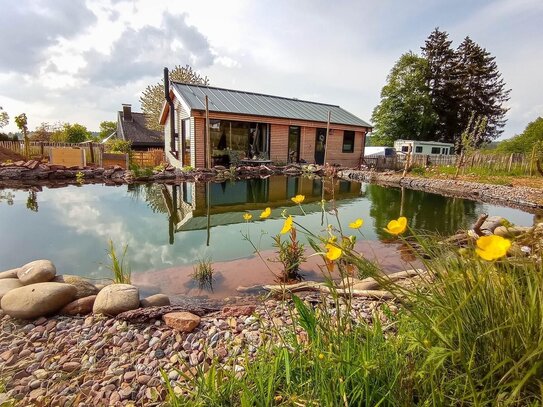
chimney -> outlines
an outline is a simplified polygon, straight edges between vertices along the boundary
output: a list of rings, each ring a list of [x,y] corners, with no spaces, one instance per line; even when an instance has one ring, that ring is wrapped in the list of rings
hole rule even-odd
[[[123,110],[123,120],[126,121],[132,121],[132,117],[131,104],[122,104]]]

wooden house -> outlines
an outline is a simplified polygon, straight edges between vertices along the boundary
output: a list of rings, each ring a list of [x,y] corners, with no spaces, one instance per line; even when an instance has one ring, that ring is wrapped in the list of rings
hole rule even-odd
[[[371,131],[371,125],[339,106],[236,90],[166,81],[165,100],[160,120],[164,128],[165,150],[167,160],[176,167],[205,167],[235,163],[241,159],[252,160],[256,163],[272,162],[278,164],[297,162],[323,164],[325,159],[328,163],[351,167],[359,166],[364,153],[365,135]]]

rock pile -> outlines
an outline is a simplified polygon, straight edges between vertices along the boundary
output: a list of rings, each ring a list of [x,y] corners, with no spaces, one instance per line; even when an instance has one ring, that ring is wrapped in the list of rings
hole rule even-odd
[[[115,316],[119,313],[145,307],[170,304],[169,298],[164,295],[157,295],[146,298],[140,301],[138,288],[128,284],[111,284],[100,289],[89,281],[81,277],[73,275],[57,275],[55,265],[49,260],[36,260],[14,269],[0,272],[0,307],[3,313],[14,318],[23,319],[33,319],[58,313],[64,315],[85,315],[91,313]]]

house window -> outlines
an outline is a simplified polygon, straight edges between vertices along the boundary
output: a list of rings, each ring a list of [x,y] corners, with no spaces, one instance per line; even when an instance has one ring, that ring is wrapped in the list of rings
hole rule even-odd
[[[415,153],[422,153],[423,151],[423,147],[421,146],[416,146],[415,149]]]
[[[449,155],[454,155],[454,147],[450,147],[449,150]]]
[[[402,152],[408,152],[409,148],[409,146],[402,146],[401,149]]]
[[[431,154],[440,154],[441,149],[438,147],[432,147],[431,152]]]
[[[354,131],[344,131],[342,152],[345,153],[353,153],[354,151],[354,147],[355,135]]]
[[[443,155],[447,155],[447,150],[449,149],[445,148],[442,148],[442,153]]]

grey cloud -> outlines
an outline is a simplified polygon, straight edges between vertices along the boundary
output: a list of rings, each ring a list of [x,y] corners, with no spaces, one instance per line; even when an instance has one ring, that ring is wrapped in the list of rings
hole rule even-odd
[[[188,25],[184,15],[173,15],[165,12],[161,27],[145,26],[139,30],[127,29],[114,44],[110,54],[105,55],[93,50],[85,53],[87,65],[80,74],[92,83],[104,86],[120,86],[146,76],[159,76],[163,66],[184,65],[188,63],[196,68],[206,67],[212,64],[214,59],[207,38],[194,27]],[[177,40],[181,45],[181,49],[174,49],[174,44]]]
[[[46,57],[47,48],[57,43],[59,38],[72,38],[96,21],[96,16],[86,7],[84,2],[71,0],[7,0],[2,3],[2,11],[0,15],[0,26],[2,30],[0,37],[0,71],[9,72],[24,72],[29,73],[34,72],[36,68]]]

